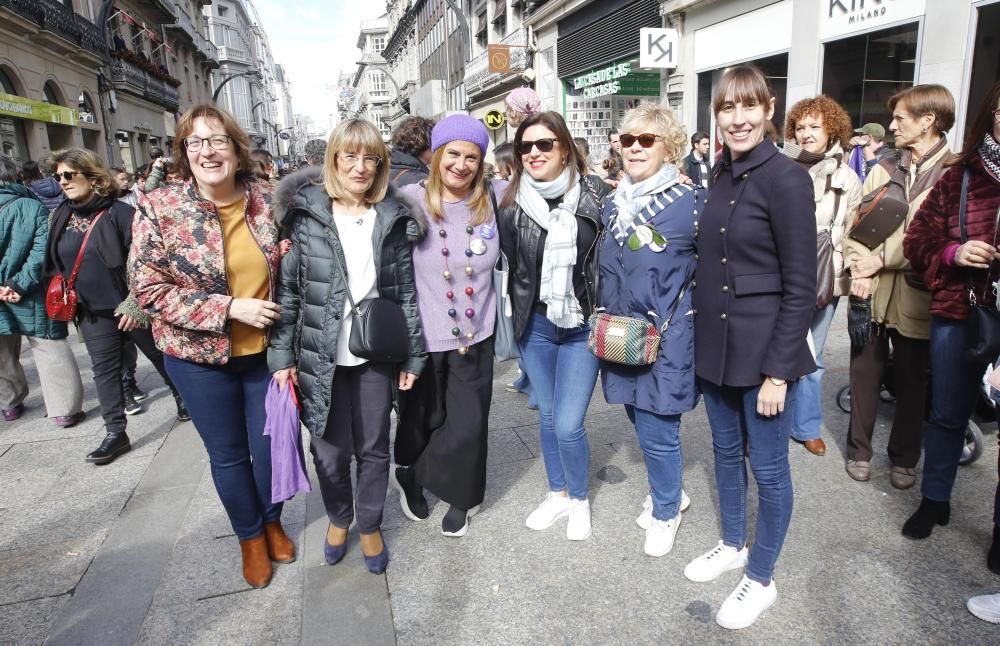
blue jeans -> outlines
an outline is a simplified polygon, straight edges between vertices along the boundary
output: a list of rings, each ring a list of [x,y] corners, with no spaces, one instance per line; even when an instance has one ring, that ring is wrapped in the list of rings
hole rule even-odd
[[[629,419],[633,422],[644,457],[653,505],[653,517],[658,520],[669,520],[678,514],[681,500],[683,460],[679,436],[681,415],[661,415],[626,404],[625,408]]]
[[[740,549],[747,543],[746,497],[748,484],[745,461],[744,439],[748,442],[750,466],[757,484],[759,498],[756,530],[745,573],[751,579],[765,584],[770,581],[789,526],[793,504],[793,490],[788,457],[788,441],[794,420],[797,383],[788,382],[785,411],[773,417],[764,417],[757,414],[756,403],[760,387],[740,387],[718,386],[706,381],[701,381],[706,408],[712,430],[716,480],[719,496],[724,545]]]
[[[586,343],[590,328],[585,323],[574,329],[558,328],[542,314],[534,311],[519,343],[523,368],[531,381],[540,411],[540,444],[551,491],[567,491],[571,498],[582,500],[588,498],[589,460],[589,446],[584,425],[584,419],[596,382],[599,366],[598,360],[588,349]]]
[[[924,440],[924,460],[922,486],[922,495],[934,501],[949,501],[956,477],[968,422],[977,401],[986,364],[965,360],[966,340],[966,322],[932,316],[930,332],[931,402]]]
[[[839,299],[835,297],[828,306],[821,310],[817,310],[814,314],[811,326],[817,369],[800,380],[797,388],[794,427],[791,435],[795,440],[804,441],[819,438],[822,421],[823,401],[822,379],[825,367],[823,356],[823,351]]]
[[[282,503],[271,503],[271,461],[270,438],[264,435],[266,391],[271,378],[264,353],[230,359],[226,365],[199,364],[164,355],[165,368],[180,393],[208,453],[213,481],[237,537],[241,540],[254,538],[263,532],[263,523],[280,519]]]

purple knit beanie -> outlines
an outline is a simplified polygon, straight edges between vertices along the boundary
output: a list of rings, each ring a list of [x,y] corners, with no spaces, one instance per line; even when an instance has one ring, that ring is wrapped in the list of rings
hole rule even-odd
[[[431,138],[431,148],[433,152],[447,143],[458,140],[472,143],[478,146],[485,156],[489,141],[488,131],[482,122],[466,114],[455,114],[446,117],[437,123],[433,128]]]

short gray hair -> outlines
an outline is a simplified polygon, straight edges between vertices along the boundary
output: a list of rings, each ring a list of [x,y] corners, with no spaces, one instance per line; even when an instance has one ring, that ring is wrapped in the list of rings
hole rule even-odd
[[[9,156],[4,154],[0,154],[0,185],[15,183],[18,178],[18,167],[15,161]]]
[[[327,146],[327,141],[320,139],[314,139],[307,141],[304,147],[304,154],[308,163],[315,166],[322,166],[324,162]]]

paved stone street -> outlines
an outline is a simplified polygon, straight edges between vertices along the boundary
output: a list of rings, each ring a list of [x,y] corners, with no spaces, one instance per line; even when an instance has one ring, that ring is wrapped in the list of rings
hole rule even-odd
[[[465,538],[452,540],[439,534],[444,505],[437,504],[429,521],[414,524],[402,517],[395,492],[388,495],[384,528],[393,561],[384,577],[365,571],[354,531],[347,559],[333,569],[324,565],[321,550],[326,524],[318,491],[285,505],[284,523],[301,550],[297,563],[277,566],[272,585],[263,591],[251,591],[241,578],[238,546],[212,485],[205,453],[191,423],[176,423],[172,398],[145,359],[140,366],[142,387],[152,393],[144,414],[128,419],[134,450],[106,468],[84,464],[83,457],[103,436],[88,360],[81,344],[76,347],[87,390],[88,421],[71,430],[58,429],[45,418],[39,389],[32,391],[24,419],[0,427],[0,642],[7,644],[403,644],[908,643],[986,644],[1000,642],[1000,628],[972,617],[964,607],[969,595],[1000,591],[1000,578],[986,570],[997,462],[996,426],[990,422],[983,458],[960,471],[950,524],[919,543],[902,538],[898,529],[919,501],[919,491],[896,492],[889,484],[885,442],[893,407],[884,405],[871,483],[855,483],[842,470],[847,416],[836,407],[833,396],[847,380],[847,341],[841,309],[827,351],[826,457],[814,457],[796,444],[791,449],[797,499],[791,527],[775,576],[780,599],[753,628],[734,634],[715,626],[714,613],[740,577],[735,571],[710,584],[692,584],[682,576],[683,565],[719,540],[709,427],[702,407],[684,418],[685,488],[692,499],[671,554],[656,560],[642,554],[643,532],[634,524],[647,488],[641,453],[622,409],[606,406],[598,388],[587,419],[592,457],[593,536],[582,544],[566,541],[564,522],[540,533],[525,529],[523,519],[545,493],[545,479],[538,446],[536,412],[525,409],[526,398],[503,391],[516,367],[499,365],[494,386],[487,499]],[[25,367],[35,384],[34,367],[26,350]]]

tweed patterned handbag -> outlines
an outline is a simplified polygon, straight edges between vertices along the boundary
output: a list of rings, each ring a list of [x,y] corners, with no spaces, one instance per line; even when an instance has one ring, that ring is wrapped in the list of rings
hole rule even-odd
[[[686,283],[681,289],[670,312],[659,329],[652,323],[644,319],[621,315],[612,315],[600,308],[593,313],[589,319],[588,349],[599,359],[613,363],[635,366],[651,365],[656,361],[662,338],[666,333],[671,320],[682,300],[687,287]],[[650,316],[656,316],[655,312],[650,312]]]

